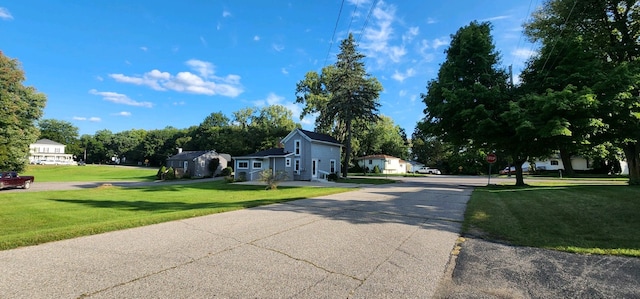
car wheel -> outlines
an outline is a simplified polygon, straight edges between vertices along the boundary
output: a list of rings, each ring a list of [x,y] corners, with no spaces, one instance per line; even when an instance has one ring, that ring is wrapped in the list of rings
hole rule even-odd
[[[23,185],[23,189],[29,189],[30,187],[31,182],[29,181],[25,181]]]

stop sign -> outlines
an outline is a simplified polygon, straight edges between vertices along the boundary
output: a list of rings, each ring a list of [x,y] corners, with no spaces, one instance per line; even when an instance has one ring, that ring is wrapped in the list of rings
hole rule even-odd
[[[495,154],[491,153],[487,155],[486,160],[488,163],[492,163],[491,164],[496,162],[497,160],[497,156]]]

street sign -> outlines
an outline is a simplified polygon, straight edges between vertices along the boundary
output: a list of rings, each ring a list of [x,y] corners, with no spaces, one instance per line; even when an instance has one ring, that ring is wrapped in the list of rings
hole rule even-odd
[[[488,163],[492,164],[496,162],[497,160],[497,156],[495,154],[491,153],[487,155],[486,160]]]

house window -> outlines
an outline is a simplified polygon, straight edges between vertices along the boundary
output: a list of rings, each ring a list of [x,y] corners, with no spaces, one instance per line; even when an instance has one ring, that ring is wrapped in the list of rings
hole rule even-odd
[[[60,153],[60,148],[55,148],[55,153]]]
[[[335,173],[336,171],[335,167],[336,165],[336,160],[332,160],[334,159],[330,160],[330,173]]]
[[[239,161],[238,164],[238,169],[248,169],[248,161]]]
[[[291,158],[286,158],[285,161],[285,166],[287,167],[291,167]]]
[[[371,161],[370,159],[368,164],[372,165],[370,164],[372,164],[372,159]]]
[[[294,143],[294,153],[296,156],[300,156],[301,150],[301,140],[295,140]]]
[[[256,169],[261,169],[262,167],[262,162],[256,161],[254,162],[253,163],[253,168]]]
[[[559,165],[559,162],[556,160],[551,160],[550,163],[551,165],[555,165],[555,166]]]
[[[294,170],[297,172],[301,171],[300,170],[300,159],[295,159]]]

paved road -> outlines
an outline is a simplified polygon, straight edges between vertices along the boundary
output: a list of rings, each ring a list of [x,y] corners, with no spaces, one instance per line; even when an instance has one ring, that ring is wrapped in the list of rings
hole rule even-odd
[[[423,180],[390,185],[372,186],[345,193],[195,218],[0,252],[0,298],[208,298],[212,297],[231,298],[427,298],[434,295],[447,266],[459,232],[464,210],[471,191],[470,187],[425,183],[424,178],[416,178]]]

